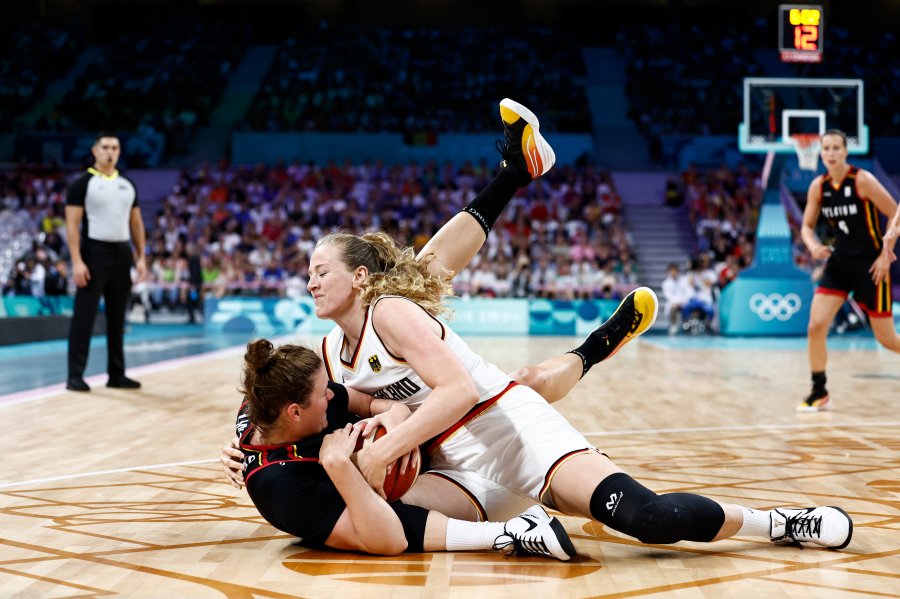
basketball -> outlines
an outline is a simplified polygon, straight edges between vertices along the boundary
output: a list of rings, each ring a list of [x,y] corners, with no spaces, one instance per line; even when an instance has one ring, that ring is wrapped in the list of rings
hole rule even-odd
[[[413,485],[417,479],[418,475],[418,468],[412,468],[408,467],[405,473],[400,475],[399,458],[394,464],[390,471],[385,477],[383,488],[388,502],[396,501],[405,495]],[[379,426],[376,430],[374,435],[368,438],[359,437],[357,441],[356,452],[376,441],[388,432],[383,426]]]

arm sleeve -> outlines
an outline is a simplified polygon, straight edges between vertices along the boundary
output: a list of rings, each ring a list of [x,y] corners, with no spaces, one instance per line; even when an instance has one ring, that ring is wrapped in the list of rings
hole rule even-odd
[[[68,189],[66,201],[66,205],[84,207],[88,182],[90,178],[90,175],[84,174],[73,182]]]

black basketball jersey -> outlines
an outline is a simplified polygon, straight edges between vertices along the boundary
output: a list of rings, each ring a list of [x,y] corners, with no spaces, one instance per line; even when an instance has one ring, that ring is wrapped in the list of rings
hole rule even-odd
[[[821,185],[821,213],[828,223],[835,237],[834,252],[842,256],[860,258],[875,259],[882,249],[882,235],[878,211],[873,203],[859,195],[856,184],[859,169],[852,165],[842,181],[836,182],[827,174],[823,177]]]
[[[323,431],[294,443],[275,445],[251,445],[249,441],[254,427],[247,417],[247,407],[245,402],[239,411],[236,426],[241,448],[245,455],[244,474],[248,494],[261,515],[275,528],[299,537],[302,545],[322,548],[346,506],[341,496],[319,461],[319,451],[324,436],[359,419],[348,413],[348,394],[343,386],[329,382],[329,388],[335,393],[327,408],[328,427]]]

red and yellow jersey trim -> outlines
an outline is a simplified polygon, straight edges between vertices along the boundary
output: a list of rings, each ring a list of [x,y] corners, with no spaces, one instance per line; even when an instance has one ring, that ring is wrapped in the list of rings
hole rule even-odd
[[[357,368],[360,351],[364,343],[364,339],[371,309],[372,308],[366,310],[358,341],[351,358],[350,362],[344,361],[342,354],[347,345],[346,335],[342,336],[340,356],[339,357],[342,365],[350,370],[355,372]]]

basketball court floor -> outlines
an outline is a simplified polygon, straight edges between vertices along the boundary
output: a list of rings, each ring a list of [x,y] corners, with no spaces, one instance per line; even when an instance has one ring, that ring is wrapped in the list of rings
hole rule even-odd
[[[838,505],[853,515],[855,525],[852,543],[843,552],[772,545],[763,539],[737,538],[713,544],[686,543],[648,547],[583,518],[560,517],[580,554],[571,564],[534,558],[505,559],[496,553],[414,554],[391,558],[308,551],[262,521],[245,493],[225,483],[218,462],[219,449],[232,437],[243,338],[206,338],[201,327],[132,326],[126,338],[129,372],[145,385],[138,393],[105,388],[103,339],[93,341],[88,379],[95,389],[87,395],[64,391],[65,341],[0,348],[0,416],[4,424],[0,481],[0,597],[467,597],[900,597],[900,357],[881,349],[867,336],[831,338],[829,376],[835,407],[828,413],[797,415],[794,408],[808,385],[804,340],[647,336],[626,347],[608,362],[595,367],[557,408],[622,467],[656,492],[689,491],[753,507]],[[473,347],[505,370],[539,361],[576,345],[574,337],[468,338]]]

